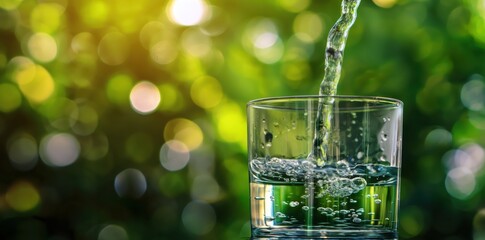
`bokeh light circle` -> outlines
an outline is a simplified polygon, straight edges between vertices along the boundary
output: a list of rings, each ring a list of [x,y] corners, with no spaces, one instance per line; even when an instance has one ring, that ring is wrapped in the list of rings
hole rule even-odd
[[[202,22],[205,16],[208,9],[204,1],[202,0],[172,0],[169,4],[167,9],[168,16],[174,23],[185,26],[191,26],[196,25]]]
[[[80,145],[77,139],[73,135],[66,133],[56,133],[54,134],[50,134],[45,137],[41,140],[40,147],[40,155],[43,162],[49,166],[54,167],[64,167],[72,164],[78,159],[80,152]]]
[[[394,6],[397,2],[397,0],[371,0],[378,6],[384,8],[390,8]]]
[[[36,140],[30,135],[26,134],[21,134],[23,135],[13,137],[8,141],[7,146],[7,150],[10,161],[13,167],[18,170],[25,171],[32,169],[36,164],[38,160],[38,149]]]
[[[189,150],[193,150],[197,148],[202,144],[203,140],[203,133],[200,127],[194,122],[190,120],[182,118],[171,119],[165,126],[164,131],[164,137],[165,141],[176,140],[182,142]]]
[[[193,201],[186,205],[182,213],[182,221],[186,229],[190,232],[196,235],[203,235],[208,233],[214,228],[216,221],[216,214],[212,206],[204,202],[200,201]]]
[[[473,79],[464,84],[461,90],[461,99],[464,106],[471,110],[478,111],[483,110],[485,107],[485,84],[483,80],[478,78],[473,78]]]
[[[30,102],[35,103],[41,103],[47,100],[54,93],[55,87],[54,81],[52,77],[48,71],[43,67],[34,63],[30,59],[23,57],[17,57],[12,59],[10,63],[14,68],[13,76],[13,80],[17,83],[19,88],[22,93]]]
[[[458,199],[462,199],[463,200],[469,198],[475,189],[477,184],[474,173],[468,169],[463,167],[459,167],[453,169],[449,171],[446,177],[445,184],[446,189],[450,195]]]
[[[321,37],[323,30],[323,24],[321,19],[317,14],[312,12],[306,11],[298,14],[294,21],[293,25],[293,29],[295,33],[296,37],[305,42],[312,43],[316,41]]]
[[[124,228],[120,226],[113,224],[111,224],[106,226],[99,232],[97,240],[128,240],[129,238],[128,234]]]
[[[220,187],[218,183],[214,177],[212,175],[208,174],[199,174],[194,178],[191,189],[191,195],[193,199],[204,200],[202,201],[210,202],[214,202],[219,199]]]
[[[48,34],[44,33],[34,33],[29,39],[27,44],[29,51],[33,58],[41,62],[45,63],[50,62],[56,58],[58,51],[57,43],[53,37]]]
[[[147,184],[146,179],[144,175],[141,171],[137,169],[130,168],[121,172],[115,177],[114,186],[115,190],[119,197],[139,198],[146,192],[147,188]]]
[[[126,35],[118,32],[110,32],[105,35],[101,40],[98,46],[98,54],[100,59],[105,63],[109,65],[119,65],[125,62],[128,56],[130,50],[129,45],[129,41]]]
[[[5,195],[5,200],[8,205],[13,209],[20,212],[30,211],[39,205],[41,201],[41,197],[37,189],[29,182],[21,180],[15,183],[8,189]]]
[[[190,153],[188,147],[182,142],[175,140],[166,141],[162,146],[160,150],[159,156],[161,165],[166,169],[170,171],[178,171],[186,166],[190,158]]]
[[[193,82],[191,87],[190,92],[191,97],[195,104],[205,109],[212,108],[216,106],[222,101],[223,97],[223,90],[218,80],[209,76],[205,76],[200,78]]]
[[[160,91],[158,89],[153,83],[146,81],[142,81],[135,85],[132,89],[130,95],[130,102],[132,107],[137,113],[144,114],[148,114],[152,112],[157,108],[160,103],[161,99]]]

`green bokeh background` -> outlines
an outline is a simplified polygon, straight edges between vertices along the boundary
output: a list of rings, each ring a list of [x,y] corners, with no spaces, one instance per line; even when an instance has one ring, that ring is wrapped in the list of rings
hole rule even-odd
[[[249,212],[245,104],[251,99],[274,96],[316,94],[323,75],[325,44],[328,30],[339,16],[340,1],[294,0],[255,1],[191,0],[156,1],[58,0],[0,0],[0,239],[237,239],[249,236]],[[485,221],[485,0],[362,0],[357,21],[350,32],[338,92],[345,95],[377,95],[400,99],[405,103],[401,203],[399,231],[401,239],[485,239]],[[198,3],[203,3],[205,16],[197,20]]]

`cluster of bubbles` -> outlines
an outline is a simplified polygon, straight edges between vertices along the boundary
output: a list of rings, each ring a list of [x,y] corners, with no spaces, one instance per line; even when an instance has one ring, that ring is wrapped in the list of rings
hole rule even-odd
[[[359,192],[367,186],[366,180],[360,176],[356,176],[357,171],[350,167],[349,163],[344,160],[340,160],[333,167],[327,166],[317,168],[314,162],[304,159],[300,160],[290,159],[270,158],[272,159],[255,159],[251,161],[250,166],[253,176],[261,180],[272,181],[280,181],[296,183],[309,182],[315,182],[320,191],[317,197],[322,197],[326,195],[334,197],[346,197],[352,194]],[[310,187],[314,188],[313,183]]]

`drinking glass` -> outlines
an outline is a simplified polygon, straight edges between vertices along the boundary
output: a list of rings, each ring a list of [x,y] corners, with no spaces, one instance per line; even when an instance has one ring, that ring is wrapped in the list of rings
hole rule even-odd
[[[401,162],[402,124],[402,101],[389,98],[361,96],[294,96],[259,99],[247,103],[248,129],[248,149],[250,185],[251,232],[253,239],[307,239],[334,238],[397,239]]]

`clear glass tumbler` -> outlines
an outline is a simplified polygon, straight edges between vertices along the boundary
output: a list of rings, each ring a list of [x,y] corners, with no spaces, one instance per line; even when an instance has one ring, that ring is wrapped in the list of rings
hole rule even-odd
[[[397,228],[400,186],[402,129],[402,102],[394,99],[378,97],[350,96],[295,96],[259,99],[249,102],[247,106],[248,122],[248,152],[250,183],[251,229],[253,239],[307,239],[334,238],[397,239],[398,235]]]

